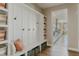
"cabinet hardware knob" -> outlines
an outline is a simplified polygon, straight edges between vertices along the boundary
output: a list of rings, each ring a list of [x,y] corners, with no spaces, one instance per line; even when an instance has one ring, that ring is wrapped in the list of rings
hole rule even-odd
[[[24,31],[24,27],[22,30]]]
[[[16,17],[13,19],[16,20]]]

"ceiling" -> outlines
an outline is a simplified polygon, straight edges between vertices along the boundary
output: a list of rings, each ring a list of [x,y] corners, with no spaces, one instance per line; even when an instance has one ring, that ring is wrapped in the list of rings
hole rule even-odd
[[[64,4],[62,3],[36,3],[36,5],[43,9],[46,8],[47,8],[59,5]]]
[[[63,10],[59,10],[52,12],[57,19],[62,20],[66,20],[67,22],[67,9],[61,9]]]

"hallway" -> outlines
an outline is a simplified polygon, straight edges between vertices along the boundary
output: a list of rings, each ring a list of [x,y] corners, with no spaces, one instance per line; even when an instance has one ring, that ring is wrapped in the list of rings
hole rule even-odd
[[[34,4],[30,3],[18,3],[20,4],[16,3],[12,4],[11,2],[11,4],[7,3],[0,3],[1,4],[0,7],[0,56],[37,56],[35,55],[42,56],[79,56],[79,4],[70,4],[72,3],[67,4],[63,3],[65,4],[60,3],[62,4],[44,3],[32,3]],[[48,6],[50,7],[47,7]],[[77,52],[74,52],[75,51]]]

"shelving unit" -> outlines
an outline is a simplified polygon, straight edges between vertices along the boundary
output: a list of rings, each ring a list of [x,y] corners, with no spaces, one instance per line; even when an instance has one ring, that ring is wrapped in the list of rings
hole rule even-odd
[[[45,16],[44,18],[44,38],[46,41],[47,37],[47,20]]]
[[[9,42],[6,40],[2,41],[0,41],[0,44],[5,44]]]
[[[4,7],[2,8],[2,7],[0,8],[0,15],[1,17],[5,16],[6,18],[3,19],[3,18],[0,19],[0,35],[1,35],[0,37],[0,55],[3,55],[4,56],[7,55],[8,52],[7,52],[7,48],[8,48],[7,30],[8,31],[7,16],[8,15],[8,11],[7,8]],[[1,46],[3,46],[1,49]],[[2,36],[2,35],[4,35],[4,36]],[[1,40],[2,38],[3,40]],[[6,47],[5,49],[4,47]],[[4,45],[6,45],[4,46]],[[6,6],[6,5],[5,5]],[[4,34],[3,34],[4,33]],[[2,36],[2,37],[1,36]],[[3,37],[3,38],[2,37]],[[2,50],[1,50],[2,49]],[[1,54],[2,53],[2,54]]]
[[[8,10],[4,8],[0,8],[0,14],[7,14],[8,12]]]
[[[8,28],[7,27],[9,26],[7,25],[0,25],[0,27]]]

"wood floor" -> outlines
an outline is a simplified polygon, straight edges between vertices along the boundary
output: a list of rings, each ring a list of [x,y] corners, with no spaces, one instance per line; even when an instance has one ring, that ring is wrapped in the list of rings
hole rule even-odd
[[[68,47],[67,42],[67,36],[64,37],[64,35],[62,38],[57,41],[55,45],[52,44],[51,47],[49,47],[37,55],[40,56],[79,56],[79,53],[78,52],[70,51],[66,50],[68,49],[67,45]]]
[[[68,50],[68,55],[54,55],[50,54],[54,52],[49,51],[51,50],[51,47],[49,47],[43,51],[37,55],[40,56],[79,56],[79,52],[69,51]],[[60,53],[55,53],[58,54]]]
[[[68,53],[69,51],[69,56],[79,56],[79,52],[71,51],[69,49]]]

